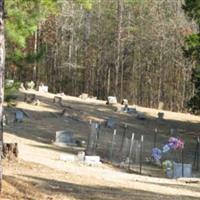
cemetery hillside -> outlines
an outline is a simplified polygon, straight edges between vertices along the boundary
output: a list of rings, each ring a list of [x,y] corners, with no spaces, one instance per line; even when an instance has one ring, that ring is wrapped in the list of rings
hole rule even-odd
[[[55,0],[39,0],[35,1],[23,0],[0,0],[0,151],[1,155],[0,164],[0,200],[7,200],[152,200],[200,200],[200,35],[199,31],[200,21],[200,0]]]

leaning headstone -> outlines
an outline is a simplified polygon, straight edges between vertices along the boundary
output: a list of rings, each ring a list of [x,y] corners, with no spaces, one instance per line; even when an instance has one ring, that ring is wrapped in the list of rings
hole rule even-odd
[[[75,145],[75,141],[73,137],[73,133],[70,131],[56,131],[56,136],[54,145],[55,144],[58,146],[62,146],[60,147],[71,145],[73,145],[71,146]]]
[[[107,104],[117,104],[117,98],[114,96],[108,96],[107,99]]]
[[[23,112],[19,111],[16,111],[15,114],[15,122],[23,122],[24,118],[24,116]]]

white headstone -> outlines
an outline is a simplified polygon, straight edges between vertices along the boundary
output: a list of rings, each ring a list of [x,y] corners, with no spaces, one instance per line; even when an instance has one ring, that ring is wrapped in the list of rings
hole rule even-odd
[[[108,96],[107,100],[108,102],[108,104],[117,104],[117,98],[114,96]]]
[[[48,92],[48,86],[42,85],[44,86],[39,86],[39,92]]]

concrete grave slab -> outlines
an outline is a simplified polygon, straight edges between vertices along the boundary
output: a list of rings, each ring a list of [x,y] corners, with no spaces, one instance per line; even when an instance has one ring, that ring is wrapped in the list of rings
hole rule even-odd
[[[100,159],[100,157],[98,156],[85,156],[85,163],[89,165],[97,165],[101,164]]]

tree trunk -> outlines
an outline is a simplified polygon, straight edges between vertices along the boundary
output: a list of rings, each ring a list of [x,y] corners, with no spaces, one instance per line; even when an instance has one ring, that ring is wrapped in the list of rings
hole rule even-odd
[[[38,34],[37,29],[34,34],[34,51],[35,57],[37,55],[37,51],[38,41]],[[33,77],[32,78],[35,83],[37,82],[37,62],[36,57],[34,62],[33,69]]]
[[[84,65],[85,69],[84,76],[84,84],[85,84],[84,88],[84,92],[89,93],[90,91],[90,77],[91,79],[90,75],[89,56],[90,58],[89,53],[89,40],[91,28],[90,25],[91,27],[91,12],[89,11],[85,11],[85,19],[84,36]]]
[[[118,24],[117,41],[117,55],[115,67],[115,95],[119,94],[118,93],[118,89],[119,75],[120,64],[121,52],[121,42],[122,28],[123,12],[123,0],[118,0],[117,4],[118,18]]]
[[[0,0],[0,157],[0,193],[2,190],[2,164],[1,160],[3,147],[3,110],[4,92],[4,75],[5,57],[5,46],[4,29],[4,9],[4,1],[2,0]]]

